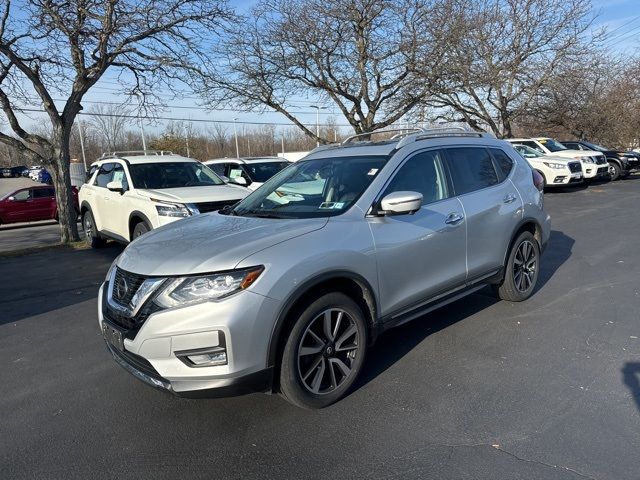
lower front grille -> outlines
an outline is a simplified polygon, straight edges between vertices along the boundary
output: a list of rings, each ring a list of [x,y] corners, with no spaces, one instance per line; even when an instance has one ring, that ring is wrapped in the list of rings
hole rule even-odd
[[[163,382],[167,382],[147,360],[140,356],[126,350],[122,351],[112,347],[108,347],[113,355],[118,357],[136,370],[152,378]]]
[[[229,205],[230,206],[235,204],[241,200],[239,199],[231,199],[231,200],[212,202],[208,202],[196,203],[195,205],[198,209],[200,213],[205,213],[219,210]]]
[[[600,167],[597,169],[597,173],[600,174],[604,174],[608,172],[608,167]]]

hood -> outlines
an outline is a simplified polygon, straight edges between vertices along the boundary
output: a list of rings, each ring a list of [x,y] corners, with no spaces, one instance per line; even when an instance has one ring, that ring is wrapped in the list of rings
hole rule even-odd
[[[242,260],[248,256],[277,244],[322,228],[326,225],[328,218],[299,219],[270,219],[221,215],[217,213],[208,213],[184,219],[154,230],[138,238],[125,249],[118,261],[118,267],[137,274],[153,276],[167,276],[214,272],[233,269]]]
[[[546,161],[562,163],[567,163],[573,161],[580,161],[572,158],[559,156],[554,154],[549,154],[541,157],[538,157],[529,159],[529,160]]]
[[[551,153],[550,155],[561,157],[575,159],[575,157],[597,157],[603,155],[602,153],[594,151],[574,150],[569,149]]]
[[[148,198],[153,198],[169,202],[186,203],[215,202],[214,201],[236,200],[244,198],[250,193],[249,189],[237,185],[223,184],[221,185],[184,187],[180,188],[156,189],[136,189],[137,193]]]

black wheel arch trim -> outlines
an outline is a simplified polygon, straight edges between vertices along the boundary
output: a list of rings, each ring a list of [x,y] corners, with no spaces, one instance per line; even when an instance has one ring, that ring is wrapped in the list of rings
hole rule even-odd
[[[528,224],[535,224],[536,230],[540,230],[542,233],[542,228],[540,224],[536,219],[531,217],[521,219],[521,220],[512,231],[510,240],[507,249],[505,253],[503,264],[503,268],[506,267],[507,262],[512,248],[515,241],[518,233],[522,228],[524,226]],[[540,254],[544,251],[545,246],[539,241]],[[534,235],[535,238],[535,232]]]
[[[366,289],[371,297],[373,304],[373,316],[370,327],[370,341],[372,342],[377,334],[380,319],[378,314],[379,310],[378,299],[375,291],[369,282],[361,275],[351,271],[345,270],[337,270],[335,271],[325,272],[309,279],[299,286],[283,303],[271,333],[267,355],[267,367],[272,367],[276,365],[279,346],[281,337],[286,320],[295,304],[306,294],[310,292],[313,287],[332,279],[346,278],[359,284]]]
[[[131,222],[133,218],[138,218],[144,222],[145,222],[151,231],[153,228],[152,222],[149,219],[145,214],[139,211],[136,210],[131,212],[129,216],[127,225],[131,226]],[[133,232],[131,228],[129,228],[129,239],[131,242],[132,238]]]

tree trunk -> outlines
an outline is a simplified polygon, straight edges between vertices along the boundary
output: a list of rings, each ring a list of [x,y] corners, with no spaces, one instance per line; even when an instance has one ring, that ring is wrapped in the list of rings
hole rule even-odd
[[[54,133],[53,142],[55,146],[54,155],[49,166],[55,190],[58,213],[58,219],[60,227],[61,241],[64,244],[81,240],[78,233],[77,222],[78,212],[76,209],[72,188],[70,174],[70,129],[64,129],[58,133]]]

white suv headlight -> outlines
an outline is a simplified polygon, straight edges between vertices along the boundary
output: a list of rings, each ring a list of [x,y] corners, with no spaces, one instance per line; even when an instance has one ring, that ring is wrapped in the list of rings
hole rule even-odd
[[[264,270],[263,265],[246,269],[227,272],[215,273],[201,276],[185,277],[176,278],[167,283],[155,298],[155,303],[164,308],[168,308],[193,304],[225,297],[237,291],[248,288],[260,275]]]
[[[567,165],[561,163],[547,162],[542,162],[548,167],[554,169],[560,169],[567,168]]]

